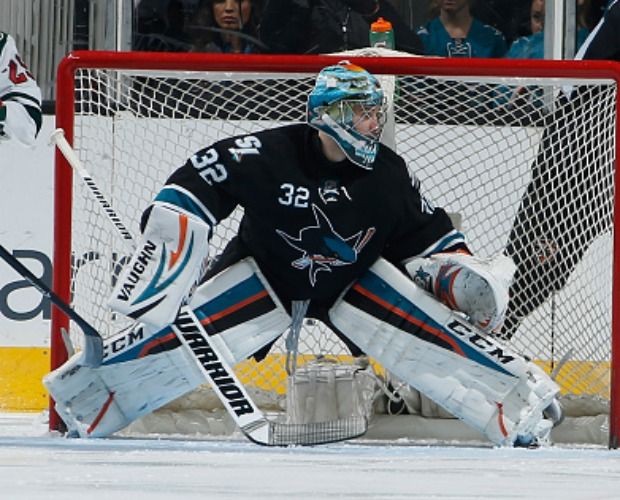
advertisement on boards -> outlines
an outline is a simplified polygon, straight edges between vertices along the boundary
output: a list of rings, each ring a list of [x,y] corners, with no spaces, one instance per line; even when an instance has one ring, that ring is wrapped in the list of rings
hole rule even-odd
[[[0,144],[0,185],[2,189],[0,201],[0,243],[34,274],[50,287],[52,279],[54,150],[49,144],[49,137],[54,128],[54,116],[44,116],[42,128],[33,148],[26,148],[13,141],[5,141]],[[4,261],[0,260],[0,410],[22,411],[43,409],[47,404],[47,396],[40,379],[49,369],[50,319],[51,313],[51,302],[16,272]]]

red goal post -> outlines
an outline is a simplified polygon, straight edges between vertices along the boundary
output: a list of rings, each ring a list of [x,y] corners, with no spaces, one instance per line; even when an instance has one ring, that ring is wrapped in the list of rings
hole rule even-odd
[[[614,258],[619,241],[615,230],[619,202],[612,196],[617,180],[618,83],[620,79],[620,64],[604,61],[544,61],[345,56],[378,76],[388,90],[392,118],[387,140],[403,155],[422,182],[423,190],[438,204],[457,214],[473,249],[484,256],[499,253],[512,241],[512,251],[523,263],[518,322],[509,343],[553,373],[568,400],[598,401],[609,408],[609,447],[618,447],[620,404],[619,259]],[[137,218],[166,177],[186,156],[215,139],[279,124],[303,121],[304,98],[315,74],[324,66],[342,60],[344,56],[285,56],[81,51],[70,54],[58,65],[56,122],[77,151],[86,168],[133,231],[137,231]],[[113,231],[73,178],[71,169],[60,152],[56,151],[54,222],[53,290],[108,336],[122,323],[105,309],[111,276],[122,259]],[[61,331],[72,331],[79,346],[79,332],[57,308],[52,309],[51,368],[59,367],[67,358]],[[261,390],[283,376],[275,353],[268,377],[257,366],[243,367],[249,381],[262,377]],[[557,112],[562,93],[570,87],[581,89],[588,96],[564,114]],[[527,276],[530,256],[544,267],[564,258],[546,281],[538,275]],[[318,334],[305,352],[342,355],[341,346],[322,344]],[[556,238],[527,235],[527,228],[546,227],[555,222],[559,228]],[[234,220],[216,237],[214,255],[234,232]],[[524,202],[534,179],[540,181],[535,201]],[[62,425],[52,408],[49,428],[58,429]],[[566,206],[570,218],[558,221],[553,215]],[[304,328],[310,340],[318,327],[310,321]],[[567,173],[568,165],[583,165],[584,171]],[[525,209],[517,232],[512,223],[520,217],[520,206]],[[540,222],[540,214],[548,210],[551,222]],[[526,251],[532,241],[536,243],[534,256]],[[604,210],[596,203],[605,196]],[[546,198],[559,190],[560,198]],[[549,291],[540,291],[553,280]]]

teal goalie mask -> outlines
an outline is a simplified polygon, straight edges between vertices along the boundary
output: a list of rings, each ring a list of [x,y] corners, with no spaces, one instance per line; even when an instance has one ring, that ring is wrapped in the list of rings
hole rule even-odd
[[[385,121],[385,100],[378,79],[365,70],[344,60],[337,65],[326,67],[318,74],[314,88],[308,97],[307,116],[309,125],[328,134],[339,146],[350,161],[365,169],[371,170],[379,148],[379,142]],[[376,121],[376,127],[364,134],[355,126],[358,122],[371,117]]]

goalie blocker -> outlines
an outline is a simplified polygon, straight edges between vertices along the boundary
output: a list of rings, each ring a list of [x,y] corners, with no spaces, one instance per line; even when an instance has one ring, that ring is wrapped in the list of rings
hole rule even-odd
[[[156,203],[152,209],[137,248],[128,264],[124,268],[118,279],[109,302],[111,308],[131,318],[149,324],[157,329],[173,322],[181,304],[201,275],[201,269],[208,256],[210,227],[197,217],[176,211]]]

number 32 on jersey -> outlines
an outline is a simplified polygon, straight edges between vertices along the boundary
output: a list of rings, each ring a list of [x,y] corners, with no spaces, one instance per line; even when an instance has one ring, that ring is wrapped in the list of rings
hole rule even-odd
[[[198,171],[200,176],[210,185],[222,182],[228,177],[228,173],[224,165],[219,162],[219,154],[214,148],[210,148],[191,157],[190,161]],[[260,154],[260,149],[262,145],[257,137],[251,136],[246,136],[235,140],[235,146],[228,149],[234,161],[240,162],[243,156],[251,154],[257,155]]]

